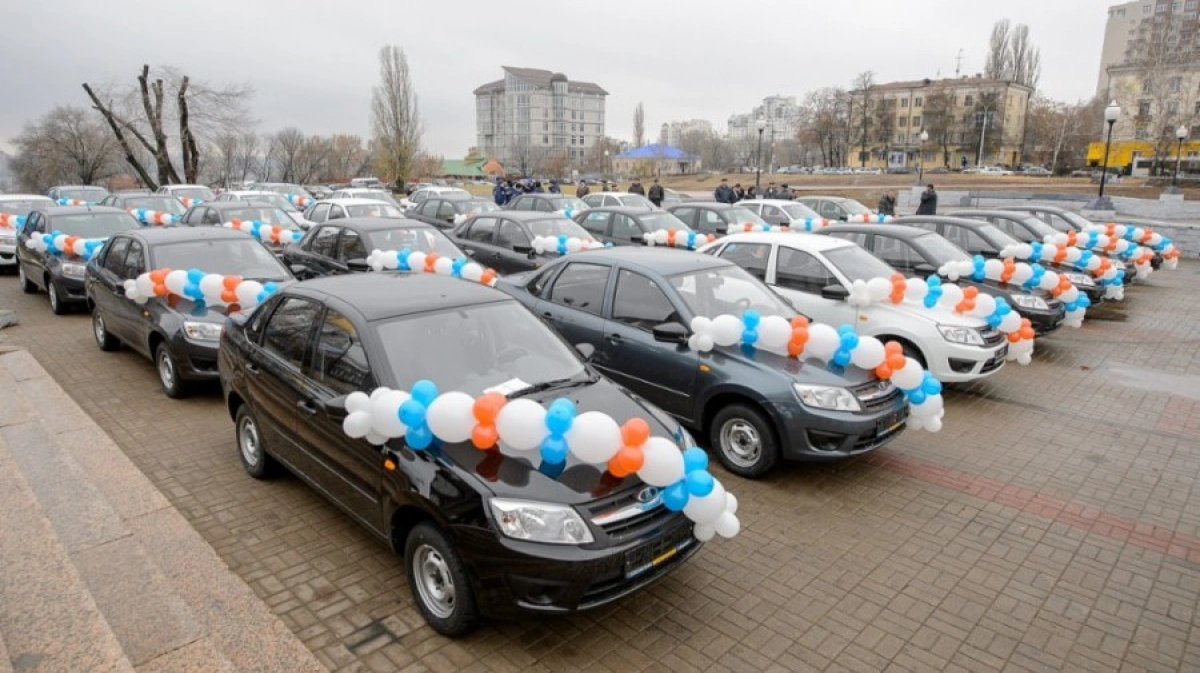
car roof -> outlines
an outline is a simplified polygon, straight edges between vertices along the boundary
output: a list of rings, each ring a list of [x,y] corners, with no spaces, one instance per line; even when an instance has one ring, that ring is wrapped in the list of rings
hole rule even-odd
[[[355,309],[368,322],[437,310],[516,301],[502,292],[479,283],[434,274],[414,273],[365,273],[336,275],[297,283],[285,289],[285,293],[307,296],[323,300],[335,299]]]
[[[630,206],[601,206],[590,208],[582,213],[605,212],[610,212],[624,214],[635,218],[650,215],[661,214],[665,211],[655,210],[648,210],[644,207]]]
[[[50,189],[75,189],[86,188],[101,189],[107,191],[107,189],[101,186],[95,185],[69,184],[62,184],[60,185],[55,185]]]
[[[608,195],[616,197],[633,196],[642,196],[629,192],[610,191],[606,192],[597,192],[588,195],[591,196],[597,196]]]
[[[343,199],[325,199],[314,202],[315,205],[327,203],[332,204],[337,204],[343,206],[366,205],[379,205],[392,206],[392,204],[378,199],[356,198],[347,198]]]
[[[911,216],[905,216],[897,219],[895,223],[903,225],[906,222],[911,222],[918,221],[940,223],[955,225],[974,229],[994,227],[991,223],[981,220],[958,216],[948,215],[941,216],[937,215],[915,215]]]
[[[688,201],[671,207],[672,209],[686,207],[701,207],[718,210],[722,210],[731,208],[737,206],[746,207],[739,203],[731,204],[721,203],[713,201]]]
[[[835,202],[843,202],[853,200],[846,197],[823,195],[805,195],[797,198],[796,200],[815,199],[829,200]]]
[[[715,243],[737,242],[771,244],[776,243],[799,249],[823,252],[828,250],[856,245],[855,243],[842,239],[802,232],[774,233],[755,232],[732,234],[720,239]]]
[[[482,213],[476,217],[503,217],[521,222],[549,219],[559,219],[570,220],[566,216],[556,212],[530,211],[505,210]]]
[[[262,190],[227,190],[221,195],[225,195],[227,194],[237,196],[268,196],[283,197],[277,192]]]
[[[963,217],[992,216],[1014,218],[1022,218],[1031,217],[1028,213],[999,209],[970,209],[966,210],[957,210],[947,213],[952,216]]]
[[[167,188],[202,188],[206,189],[209,188],[205,185],[199,184],[169,184],[167,185],[162,185],[162,187]]]
[[[548,192],[542,193],[535,192],[531,193],[518,194],[516,198],[527,197],[531,197],[543,199],[557,198],[577,198],[572,195],[560,193],[561,194],[549,193]],[[611,194],[613,192],[607,192]]]
[[[201,207],[213,207],[219,210],[243,209],[250,208],[273,208],[276,206],[264,205],[257,205],[243,201],[214,201],[205,201]],[[280,195],[270,191],[269,194]]]
[[[747,199],[744,203],[760,203],[762,204],[779,206],[791,204],[796,204],[798,200],[796,199]],[[743,205],[744,202],[740,202],[734,205]]]
[[[1006,206],[1000,210],[1026,212],[1035,212],[1039,211],[1055,213],[1063,213],[1072,212],[1067,209],[1059,206],[1047,205],[1026,204]]]
[[[48,216],[54,216],[71,215],[89,213],[120,213],[128,215],[128,211],[122,208],[108,206],[90,205],[80,205],[78,206],[65,206],[39,207],[35,210],[40,210]]]
[[[348,187],[340,188],[334,191],[356,193],[369,192],[388,191],[381,185],[374,187]]]
[[[860,233],[881,233],[905,240],[910,240],[923,235],[934,233],[922,228],[905,226],[901,223],[896,224],[834,224],[822,229],[820,233],[835,233],[839,232]],[[911,218],[920,220],[935,219],[922,216]],[[937,218],[948,220],[959,220],[959,218]]]
[[[359,232],[365,232],[403,228],[435,229],[431,225],[416,220],[405,218],[363,217],[353,217],[333,220],[316,226],[324,226],[328,225],[351,228]]]
[[[204,227],[150,227],[132,230],[124,233],[138,238],[151,245],[157,244],[199,240],[219,240],[246,239],[250,236],[236,229],[214,226],[206,226]]]
[[[435,192],[454,191],[468,191],[459,187],[440,185],[427,185],[429,186],[420,187],[417,191],[431,191]]]
[[[634,246],[619,246],[621,247],[602,248],[566,255],[563,259],[568,263],[572,261],[597,261],[621,265],[651,274],[669,276],[690,271],[728,266],[733,266],[732,262],[709,255],[657,246],[652,247]]]
[[[53,203],[55,201],[47,196],[36,194],[0,194],[0,202],[11,201],[45,201]]]

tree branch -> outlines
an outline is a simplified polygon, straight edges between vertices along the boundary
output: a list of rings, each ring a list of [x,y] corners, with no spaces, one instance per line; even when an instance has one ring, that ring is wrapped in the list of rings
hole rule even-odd
[[[95,109],[105,118],[122,148],[127,162],[139,176],[143,183],[153,190],[158,188],[159,184],[152,180],[146,170],[136,158],[110,108],[104,106],[88,84],[84,83],[82,87],[92,101]]]

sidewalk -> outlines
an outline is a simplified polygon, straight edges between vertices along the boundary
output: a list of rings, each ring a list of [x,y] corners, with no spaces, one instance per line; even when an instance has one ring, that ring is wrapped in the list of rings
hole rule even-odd
[[[162,495],[26,351],[0,351],[0,522],[0,671],[172,673],[198,671],[246,672],[257,671],[316,672],[324,670],[314,657],[225,564]]]

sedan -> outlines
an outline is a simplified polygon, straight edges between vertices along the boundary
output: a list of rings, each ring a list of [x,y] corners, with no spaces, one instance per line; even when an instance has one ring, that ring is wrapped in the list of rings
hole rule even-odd
[[[585,210],[589,207],[584,201],[572,196],[548,193],[532,193],[519,195],[505,205],[503,209],[514,211],[524,211],[561,214],[570,217],[577,213]]]
[[[558,255],[556,251],[536,250],[535,239],[575,239],[588,244],[597,243],[587,231],[574,222],[560,215],[550,213],[505,211],[479,215],[467,220],[451,231],[450,238],[479,264],[495,269],[499,273],[512,273],[539,268]]]
[[[61,205],[80,205],[97,204],[105,197],[109,195],[109,191],[103,187],[84,185],[58,185],[48,190],[47,195]]]
[[[219,202],[241,202],[259,206],[268,206],[282,210],[298,226],[306,231],[313,223],[304,218],[302,211],[283,195],[275,192],[260,190],[256,191],[236,190],[223,192],[215,201]]]
[[[589,207],[617,207],[638,208],[646,210],[657,210],[656,206],[643,195],[626,192],[600,192],[587,195],[582,200]]]
[[[56,205],[53,200],[46,196],[27,194],[0,194],[0,270],[6,270],[15,269],[17,265],[16,248],[16,240],[18,232],[24,224],[29,213],[36,208]]]
[[[372,250],[421,252],[451,258],[463,257],[464,253],[440,231],[426,224],[412,220],[383,218],[349,218],[317,226],[310,230],[302,240],[285,247],[283,261],[297,278],[305,279],[367,270],[367,258]]]
[[[355,199],[325,200],[315,202],[304,211],[304,218],[315,224],[345,218],[379,217],[394,218],[404,217],[401,209],[384,201],[369,199],[353,198]]]
[[[217,379],[217,346],[229,308],[209,306],[173,294],[140,304],[125,296],[125,282],[157,269],[198,269],[206,273],[237,277],[262,283],[280,283],[292,280],[291,274],[261,243],[237,231],[220,228],[156,228],[131,231],[113,237],[99,254],[88,263],[86,275],[86,300],[92,311],[93,333],[98,346],[105,351],[117,350],[122,343],[154,361],[162,388],[169,397],[178,398],[188,395],[193,382]]]
[[[381,201],[388,203],[398,208],[402,207],[389,190],[378,188],[351,187],[337,190],[324,197],[327,200],[354,199],[367,199]]]
[[[831,460],[868,452],[890,442],[905,426],[908,408],[901,390],[867,372],[853,367],[841,372],[812,360],[803,362],[763,350],[719,346],[708,352],[696,352],[687,345],[692,318],[742,314],[746,309],[790,319],[798,313],[767,286],[731,262],[709,256],[652,248],[623,247],[566,256],[547,265],[545,269],[500,280],[497,285],[548,321],[569,343],[586,343],[595,351],[591,361],[597,369],[706,436],[724,466],[738,475],[754,478],[764,476],[781,460]]]
[[[741,203],[733,204],[726,204],[711,202],[689,202],[666,209],[695,231],[720,237],[727,234],[730,226],[748,225],[752,227],[769,227],[770,225],[758,215]]]
[[[573,219],[599,241],[617,246],[646,244],[646,236],[651,235],[658,231],[668,231],[672,230],[685,233],[692,230],[686,224],[670,213],[659,210],[649,210],[639,207],[603,207],[591,209],[577,214]]]
[[[102,200],[100,205],[122,208],[128,211],[146,225],[169,224],[180,219],[187,209],[181,200],[174,196],[163,194],[111,194]],[[159,213],[166,215],[166,221],[158,217]]]
[[[194,205],[201,202],[215,200],[216,196],[212,189],[204,185],[188,184],[174,184],[172,185],[164,185],[159,188],[156,193],[160,194],[173,196],[181,200],[188,206]]]
[[[795,200],[817,213],[823,218],[835,221],[847,221],[855,218],[872,217],[875,213],[857,200],[842,197],[828,196],[804,196]]]
[[[785,226],[803,231],[813,228],[819,228],[812,222],[824,219],[821,215],[807,205],[797,201],[774,199],[746,199],[736,204],[749,209],[769,224],[779,226]]]
[[[260,240],[275,254],[282,254],[284,246],[292,241],[286,239],[299,238],[301,229],[292,218],[279,208],[238,201],[214,201],[191,207],[182,219],[182,224],[189,226],[221,226],[232,228],[234,222],[257,222],[266,228],[261,229]],[[287,233],[284,238],[277,241],[268,234],[274,226]]]
[[[599,411],[617,419],[647,418],[651,434],[688,447],[692,440],[677,423],[651,405],[594,373],[571,347],[510,297],[482,285],[434,275],[366,274],[312,280],[287,287],[248,317],[236,317],[227,324],[219,346],[221,381],[242,464],[249,475],[263,480],[281,466],[306,482],[401,557],[416,608],[435,631],[454,638],[472,632],[484,616],[553,615],[600,607],[640,590],[680,566],[701,547],[685,514],[666,509],[658,489],[646,486],[635,473],[621,478],[571,456],[564,467],[543,463],[536,452],[519,452],[502,441],[491,450],[481,451],[469,441],[434,443],[416,451],[401,436],[380,446],[348,437],[343,429],[348,394],[385,387],[406,391],[425,378],[441,389],[475,397],[489,391],[542,404],[567,395],[583,411]]]
[[[433,196],[425,200],[417,206],[405,212],[406,217],[424,222],[443,229],[450,229],[473,216],[482,213],[490,213],[502,209],[493,202],[487,199],[473,198],[468,199],[458,198],[447,198],[440,196]]]

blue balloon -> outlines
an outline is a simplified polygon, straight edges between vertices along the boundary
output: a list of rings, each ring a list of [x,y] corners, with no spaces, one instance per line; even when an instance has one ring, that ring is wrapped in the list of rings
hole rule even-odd
[[[682,511],[688,502],[688,491],[683,480],[681,480],[670,485],[662,490],[661,495],[664,505],[669,510],[675,512]]]
[[[556,462],[542,461],[537,470],[552,479],[556,479],[564,472],[566,463],[565,461],[554,463]]]
[[[992,329],[997,329],[1002,321],[1001,317],[994,313],[985,318],[988,324]]]
[[[409,427],[405,435],[407,445],[414,450],[423,450],[427,448],[431,445],[434,438],[432,433],[427,425],[423,424],[415,427]]]
[[[1080,293],[1076,303],[1081,307],[1085,308],[1089,307],[1091,304],[1090,298],[1086,294]]]
[[[851,355],[849,351],[843,349],[839,349],[835,353],[832,359],[833,363],[840,367],[844,367],[848,366],[851,360]]]
[[[205,275],[202,270],[193,268],[187,271],[187,277],[190,282],[198,284]]]
[[[553,463],[562,463],[566,461],[568,450],[566,441],[560,436],[551,436],[545,438],[542,443],[540,449],[540,453],[544,462]]]
[[[467,262],[466,258],[460,257],[452,260],[451,275],[454,277],[461,277],[461,273]]]
[[[709,495],[712,491],[714,487],[714,478],[707,470],[698,470],[687,473],[685,478],[687,491],[691,496],[702,497]]]
[[[928,395],[937,395],[941,393],[942,389],[942,383],[933,377],[930,373],[926,372],[924,380],[922,384],[922,390]]]
[[[1070,302],[1065,302],[1064,307],[1067,312],[1072,312],[1076,311],[1078,307],[1078,303],[1075,301]]]
[[[410,249],[406,247],[398,253],[398,270],[403,271],[410,271],[411,269],[408,263],[408,258],[411,253]]]
[[[743,312],[742,318],[743,322],[747,328],[753,330],[760,324],[761,318],[760,314],[756,311],[752,309],[749,309]]]
[[[410,393],[412,398],[419,402],[424,406],[429,406],[438,395],[438,388],[433,382],[427,379],[423,379],[415,382]]]
[[[574,405],[568,400],[564,398],[558,398],[550,405],[545,418],[545,424],[551,435],[562,436],[571,428],[576,412]]]
[[[273,294],[278,290],[278,284],[274,282],[268,282],[264,284],[263,289],[264,292],[268,293],[268,295]]]
[[[683,452],[684,466],[685,473],[701,470],[706,470],[709,460],[706,452],[702,449],[698,447],[690,447]]]
[[[940,288],[941,284],[942,284],[941,280],[938,276],[932,275],[925,280],[927,284],[931,289],[936,288]]]
[[[1002,317],[1008,315],[1012,310],[1011,306],[1006,302],[1002,300],[998,300],[996,303],[995,313]]]
[[[402,403],[398,411],[398,416],[401,422],[410,428],[410,429],[421,425],[425,422],[427,407],[419,401],[413,398]]]
[[[688,248],[696,248],[696,235],[695,231],[687,231],[687,244]]]
[[[759,335],[757,330],[753,329],[745,329],[742,334],[742,342],[748,345],[753,345],[757,342]]]
[[[910,403],[914,405],[922,405],[926,400],[926,393],[920,388],[916,388],[911,390],[905,391],[906,394]]]

